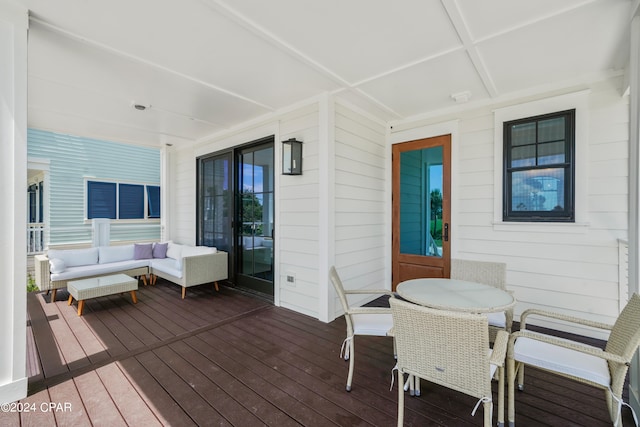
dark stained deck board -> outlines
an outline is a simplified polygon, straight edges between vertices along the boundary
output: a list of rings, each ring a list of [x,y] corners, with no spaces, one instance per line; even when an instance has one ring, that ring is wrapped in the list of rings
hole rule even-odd
[[[148,406],[142,397],[138,393],[117,364],[113,363],[97,369],[96,372],[101,380],[118,410],[129,425],[150,427],[161,426],[161,423]]]
[[[189,417],[198,425],[203,425],[212,424],[224,426],[231,425],[201,396],[187,383],[166,364],[165,361],[152,352],[146,352],[136,357],[137,360],[146,367],[149,372],[166,391],[182,408]]]
[[[194,352],[188,351],[185,359],[185,353],[174,350],[190,349],[182,342],[178,342],[158,349],[153,352],[168,365],[181,379],[187,383],[220,414],[221,419],[235,425],[255,425],[263,423],[270,425],[286,425],[290,418],[277,417],[277,413],[272,406],[263,400],[257,403],[255,398],[249,408],[245,408],[220,388],[212,379],[205,375],[189,360]],[[260,411],[260,407],[264,402],[270,407],[265,411]],[[243,391],[237,391],[237,396],[243,396]],[[265,416],[262,420],[259,418],[261,413]],[[208,359],[205,364],[213,364]],[[248,390],[243,390],[246,395]]]
[[[68,370],[77,369],[90,364],[83,349],[78,342],[61,313],[61,306],[66,306],[66,302],[61,301],[57,301],[51,304],[47,304],[43,305],[43,309],[49,320],[49,325],[55,337],[56,342],[62,357],[62,362]]]
[[[113,427],[126,427],[127,423],[123,419],[96,371],[95,370],[75,377],[73,381],[82,400],[89,419],[92,420],[92,424],[97,424],[97,419],[103,425]]]
[[[289,413],[304,408],[305,416],[317,417],[309,412],[316,411],[328,419],[323,420],[323,424],[340,424],[340,420],[349,421],[348,425],[367,425],[354,418],[350,413],[324,398],[316,392],[318,385],[313,382],[301,385],[296,380],[279,371],[278,367],[265,364],[264,361],[238,348],[234,348],[230,341],[223,340],[224,345],[209,349],[207,356],[211,359],[219,360],[224,369],[256,393],[271,401],[278,399],[278,403],[280,410]],[[221,339],[218,330],[213,330],[208,333],[197,336],[204,342]],[[199,345],[198,349],[202,352],[207,350],[200,344],[189,341],[193,345]]]
[[[129,380],[133,386],[152,412],[163,425],[172,426],[181,426],[188,427],[196,425],[193,420],[189,417],[179,405],[154,378],[149,372],[146,367],[135,358],[128,358],[117,363],[123,373]]]
[[[327,419],[280,389],[275,388],[268,382],[260,376],[255,376],[236,361],[219,350],[218,341],[208,335],[206,336],[191,337],[183,342],[189,347],[178,347],[176,343],[171,347],[193,363],[199,361],[198,365],[200,370],[230,396],[238,399],[238,403],[250,410],[263,419],[267,419],[272,416],[268,414],[262,415],[266,411],[283,412],[284,408],[291,408],[286,411],[287,416],[304,425],[323,425],[328,423]]]
[[[83,350],[86,358],[88,358],[89,363],[97,363],[110,357],[103,344],[93,332],[86,322],[78,315],[76,310],[71,310],[61,309],[60,314],[65,320],[69,328]]]
[[[348,368],[348,363],[340,358],[337,349],[327,352],[317,352],[308,349],[319,345],[313,343],[313,338],[305,334],[299,335],[300,331],[297,327],[269,321],[267,317],[277,313],[269,312],[264,312],[252,319],[256,323],[239,326],[248,332],[253,329],[257,337],[272,337],[271,343],[260,342],[258,347],[264,349],[273,346],[274,350],[283,346],[290,351],[278,355],[285,363],[285,370],[287,366],[296,366],[327,383],[332,390],[344,390]],[[369,352],[365,351],[357,355],[352,394],[363,403],[372,407],[384,409],[385,413],[395,418],[397,413],[397,391],[389,391],[389,387],[380,388],[380,383],[391,384],[391,370],[395,364],[393,356],[393,346],[390,338],[378,337],[357,337],[356,352],[365,346],[357,345],[366,342],[376,342],[383,345],[384,350],[380,352],[380,357],[376,358],[373,363],[367,363],[364,359],[369,359]],[[411,402],[407,402],[405,413],[407,423],[413,423],[417,425],[426,425],[430,421],[447,422],[452,424],[455,420],[458,426],[465,422],[454,415],[449,416],[443,413],[434,419],[426,420],[431,414],[412,412]],[[320,343],[320,348],[326,348],[326,344]],[[269,330],[276,332],[276,334],[267,334]],[[367,374],[360,376],[361,371]]]
[[[45,377],[53,376],[68,371],[68,368],[62,363],[62,357],[59,352],[58,347],[45,312],[42,308],[40,294],[30,293],[27,299],[27,308],[29,313],[31,328],[36,346],[39,354],[46,354],[47,358],[41,358],[39,363],[42,367],[42,371]]]
[[[128,294],[108,296],[87,301],[84,316],[77,317],[75,305],[67,307],[65,290],[60,290],[57,303],[47,304],[42,294],[30,295],[28,301],[30,371],[30,396],[23,402],[70,402],[74,412],[0,414],[0,425],[177,425],[303,425],[310,426],[395,425],[397,406],[397,384],[389,391],[394,362],[392,340],[381,337],[356,337],[356,365],[352,393],[344,390],[349,364],[338,356],[346,333],[344,317],[327,324],[224,287],[217,293],[211,285],[188,288],[186,300],[182,300],[179,286],[159,280],[156,286],[139,286],[138,303],[133,305]],[[610,426],[603,391],[528,367],[525,378],[525,392],[516,394],[516,419],[519,426]],[[421,397],[405,398],[405,426],[482,426],[482,408],[472,418],[470,414],[476,399],[423,381]],[[630,410],[623,409],[624,427],[633,425]]]

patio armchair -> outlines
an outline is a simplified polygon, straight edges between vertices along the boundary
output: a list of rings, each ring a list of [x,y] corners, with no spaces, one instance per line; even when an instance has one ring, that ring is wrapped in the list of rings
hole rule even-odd
[[[397,352],[398,388],[398,426],[402,426],[404,418],[404,374],[429,381],[471,396],[477,398],[478,402],[472,412],[473,416],[481,402],[484,407],[484,426],[489,427],[492,423],[493,401],[491,385],[492,378],[497,374],[498,382],[498,426],[504,426],[504,364],[508,335],[505,331],[497,331],[493,351],[489,345],[488,318],[481,314],[440,310],[417,305],[392,297],[390,301],[394,325],[394,335]]]
[[[632,358],[640,343],[640,297],[634,293],[613,326],[557,313],[533,309],[526,310],[521,316],[520,322],[521,326],[520,331],[513,333],[509,341],[507,361],[508,379],[508,418],[510,427],[515,425],[515,411],[514,382],[517,377],[519,391],[524,389],[524,366],[529,365],[583,383],[603,389],[611,420],[614,426],[622,426],[621,413],[622,405],[629,406],[621,399],[625,378]],[[609,338],[604,349],[532,331],[527,329],[528,316],[538,316],[610,331]]]
[[[506,291],[506,263],[478,261],[457,259],[451,259],[451,265],[450,278],[480,283],[492,286]],[[513,320],[513,309],[511,308],[504,312],[492,313],[488,313],[489,324],[490,342],[494,341],[498,330],[504,330],[509,333],[511,332]]]
[[[392,295],[391,291],[377,289],[345,290],[342,282],[334,266],[332,266],[329,273],[330,279],[340,300],[344,313],[347,329],[347,336],[343,342],[340,354],[340,356],[349,361],[349,369],[346,387],[347,392],[351,390],[354,369],[355,349],[354,339],[356,335],[381,336],[390,336],[389,332],[393,328],[393,323],[390,308],[382,307],[353,307],[348,303],[347,295],[363,294],[380,295]]]

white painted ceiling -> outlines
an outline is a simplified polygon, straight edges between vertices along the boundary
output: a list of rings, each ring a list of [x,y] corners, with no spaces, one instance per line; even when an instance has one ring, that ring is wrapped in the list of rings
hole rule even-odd
[[[470,92],[470,103],[482,103],[514,94],[595,78],[622,71],[628,62],[630,21],[638,2],[627,0],[188,0],[15,0],[30,9],[28,123],[29,127],[122,142],[155,146],[191,143],[327,92],[340,96],[390,122],[456,107],[452,94]],[[145,112],[132,109],[133,102],[150,106]]]

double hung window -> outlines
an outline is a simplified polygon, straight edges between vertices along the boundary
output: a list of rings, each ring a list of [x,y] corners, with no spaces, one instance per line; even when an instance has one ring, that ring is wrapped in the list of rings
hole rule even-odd
[[[555,113],[504,122],[504,170],[503,221],[556,222],[575,222],[574,193],[575,140],[575,109]]]

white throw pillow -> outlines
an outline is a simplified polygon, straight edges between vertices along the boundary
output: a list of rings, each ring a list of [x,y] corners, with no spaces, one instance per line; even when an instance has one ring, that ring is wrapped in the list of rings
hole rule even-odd
[[[98,263],[98,248],[88,248],[86,249],[72,249],[66,250],[54,249],[50,249],[47,254],[50,259],[62,259],[66,267],[71,267],[96,264]]]
[[[176,260],[181,259],[182,245],[177,244],[172,242],[168,242],[168,246],[166,254],[167,257],[171,258],[176,259]]]
[[[64,271],[66,267],[65,263],[62,259],[54,258],[49,260],[50,266],[50,272],[54,274],[60,273],[64,272]]]
[[[134,244],[129,245],[111,246],[103,246],[99,247],[99,263],[101,264],[132,260],[134,259]]]

